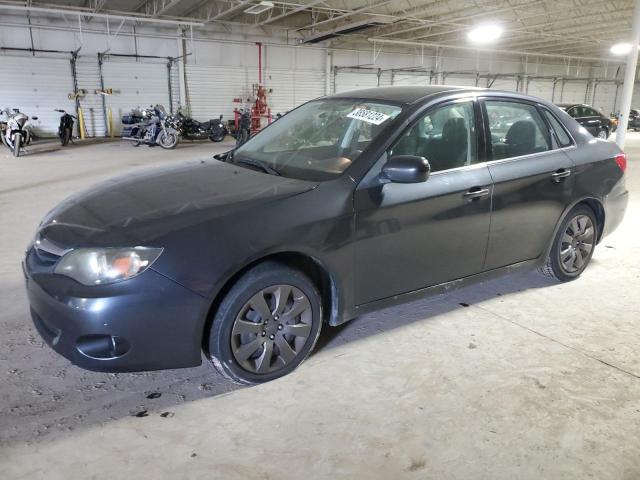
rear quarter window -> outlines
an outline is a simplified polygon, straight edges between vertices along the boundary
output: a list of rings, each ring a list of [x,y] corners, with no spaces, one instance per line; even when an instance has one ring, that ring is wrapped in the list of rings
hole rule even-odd
[[[560,147],[566,147],[572,145],[572,140],[561,123],[552,113],[545,109],[543,109],[544,114],[552,129],[554,133],[558,143]]]

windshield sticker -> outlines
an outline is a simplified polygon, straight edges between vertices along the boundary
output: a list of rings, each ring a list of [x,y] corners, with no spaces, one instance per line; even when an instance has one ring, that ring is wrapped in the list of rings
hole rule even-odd
[[[347,115],[348,118],[359,120],[375,125],[379,125],[386,121],[390,116],[382,113],[367,109],[363,108],[357,108]]]

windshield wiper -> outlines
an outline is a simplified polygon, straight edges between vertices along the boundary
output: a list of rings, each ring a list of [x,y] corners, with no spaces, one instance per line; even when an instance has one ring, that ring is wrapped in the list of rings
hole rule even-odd
[[[277,176],[281,176],[281,173],[277,170],[264,162],[257,160],[244,158],[240,158],[232,161],[236,164],[246,165],[250,167],[254,167],[260,169],[266,173]]]

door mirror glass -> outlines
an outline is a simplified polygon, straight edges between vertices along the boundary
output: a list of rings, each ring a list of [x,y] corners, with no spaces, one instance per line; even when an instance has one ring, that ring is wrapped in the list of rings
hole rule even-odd
[[[390,158],[383,167],[381,174],[383,178],[395,183],[418,183],[426,181],[430,173],[431,169],[429,163],[426,158],[412,155],[398,155]]]

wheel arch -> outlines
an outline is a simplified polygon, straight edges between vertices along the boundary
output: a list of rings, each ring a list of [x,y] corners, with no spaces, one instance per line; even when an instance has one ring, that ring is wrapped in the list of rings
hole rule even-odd
[[[584,205],[590,208],[594,213],[596,217],[598,232],[596,245],[600,242],[604,230],[605,220],[605,212],[603,204],[601,200],[592,196],[587,196],[577,200],[568,206],[559,217],[546,249],[539,259],[542,266],[545,263],[550,253],[558,231],[566,217],[573,209],[580,205]]]
[[[342,305],[337,284],[335,277],[322,261],[314,256],[296,251],[284,251],[266,255],[252,261],[241,268],[231,275],[215,295],[208,310],[202,334],[202,343],[203,349],[207,349],[207,337],[210,330],[214,315],[223,299],[236,282],[247,272],[258,265],[267,261],[276,262],[297,269],[309,277],[319,290],[321,297],[323,312],[323,322],[333,326],[339,324],[342,310]]]

